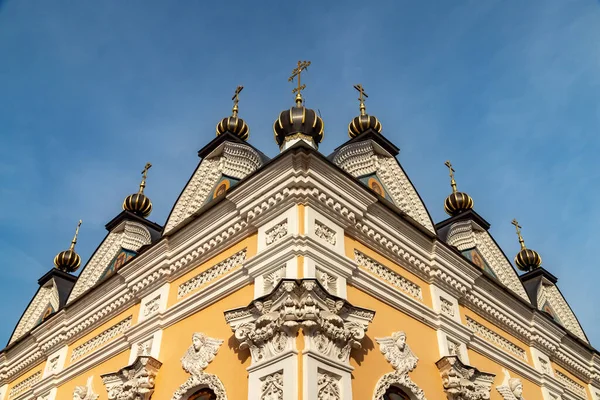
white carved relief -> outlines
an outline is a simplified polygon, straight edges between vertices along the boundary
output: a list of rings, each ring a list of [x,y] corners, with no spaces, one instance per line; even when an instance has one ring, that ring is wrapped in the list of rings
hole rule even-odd
[[[158,311],[160,307],[160,300],[161,296],[160,295],[143,304],[143,313],[144,317],[147,317],[152,315]]]
[[[153,342],[154,337],[151,337],[137,344],[136,349],[136,354],[138,357],[141,356],[150,356],[151,354]]]
[[[59,299],[58,290],[53,279],[51,279],[42,286],[36,294],[30,305],[29,305],[19,322],[10,340],[9,345],[34,328],[36,324],[42,316],[48,305],[52,306],[54,310],[59,310]]]
[[[58,370],[58,365],[60,357],[61,356],[56,356],[48,360],[48,368],[47,366],[48,372],[49,374],[56,373]]]
[[[490,399],[491,388],[495,375],[487,373],[481,372],[475,368],[465,365],[459,360],[457,356],[449,356],[441,358],[436,364],[441,374],[443,388],[447,396],[448,400],[486,400]]]
[[[144,245],[151,244],[151,235],[148,229],[143,225],[139,223],[131,221],[125,221],[109,233],[84,268],[75,284],[67,302],[71,302],[84,292],[96,284],[110,263],[122,248],[132,251],[137,251]]]
[[[284,391],[283,372],[279,371],[272,374],[268,375],[261,379],[261,391],[260,400],[284,400]]]
[[[328,272],[319,268],[315,268],[315,274],[317,279],[326,290],[332,294],[337,295],[338,291],[337,283],[338,279],[337,276],[329,274]]]
[[[99,395],[94,392],[93,387],[93,376],[89,376],[86,386],[76,386],[73,392],[73,400],[98,400]]]
[[[528,360],[527,354],[525,350],[505,338],[481,324],[474,320],[468,316],[466,316],[467,325],[476,335],[497,346],[509,353],[527,362]]]
[[[547,285],[542,284],[538,291],[538,308],[541,310],[547,300],[559,319],[562,325],[572,333],[582,340],[588,342],[583,331],[574,314],[568,305],[566,301],[556,286],[551,284]]]
[[[340,386],[339,382],[340,378],[333,375],[325,371],[318,371],[317,380],[317,400],[342,400]]]
[[[284,265],[268,273],[263,276],[263,287],[264,285],[263,293],[268,293],[276,287],[280,280],[286,277],[286,269],[288,268]]]
[[[244,261],[246,257],[246,249],[243,249],[230,257],[220,262],[212,267],[181,284],[178,288],[178,299],[180,299],[199,287],[213,280],[230,271]]]
[[[374,316],[374,312],[352,306],[345,301],[334,297],[326,291],[313,279],[305,279],[301,281],[284,279],[280,285],[264,299],[253,301],[250,306],[225,312],[225,318],[232,328],[241,349],[249,348],[252,358],[252,364],[262,363],[288,351],[293,350],[295,345],[295,333],[299,328],[303,328],[307,345],[306,350],[314,351],[323,356],[338,363],[347,364],[351,349],[360,347],[368,324]]]
[[[555,370],[555,375],[558,380],[565,386],[565,388],[579,397],[587,400],[587,393],[585,387],[558,370]]]
[[[362,266],[379,277],[391,284],[405,293],[419,300],[423,301],[422,291],[421,287],[386,267],[378,263],[357,250],[354,250],[355,260],[357,264]]]
[[[503,367],[504,378],[503,383],[499,386],[496,387],[496,388],[504,400],[524,400],[523,396],[523,384],[519,378],[511,378],[509,372]]]
[[[197,332],[192,335],[192,343],[181,360],[183,369],[191,375],[174,393],[171,400],[180,400],[200,389],[207,388],[212,389],[216,396],[216,400],[227,400],[225,389],[222,383],[217,376],[205,372],[204,370],[215,357],[219,348],[222,344],[223,340],[211,338],[202,333]]]
[[[288,234],[288,221],[286,218],[285,220],[277,224],[269,229],[265,231],[265,242],[267,246],[273,244]]]
[[[108,400],[149,400],[152,396],[155,386],[155,378],[162,364],[160,361],[148,356],[142,356],[137,358],[133,364],[123,368],[117,372],[102,375],[101,377],[108,393]]]
[[[413,371],[417,366],[418,360],[406,342],[406,334],[402,331],[392,333],[391,337],[375,338],[380,347],[380,350],[385,357],[387,361],[391,364],[395,371],[383,375],[378,381],[374,391],[373,400],[383,400],[383,396],[391,386],[396,386],[409,391],[419,400],[426,400],[423,390],[414,383],[409,376],[408,373]]]
[[[9,392],[9,400],[16,398],[20,395],[29,390],[37,383],[41,380],[42,373],[43,372],[39,371],[20,382],[14,386],[12,388]]]
[[[112,326],[74,349],[69,360],[72,362],[90,353],[124,332],[125,330],[131,326],[132,316],[130,316],[125,319]]]
[[[547,360],[543,358],[539,357],[538,359],[539,361],[541,372],[548,375],[551,375],[551,369]]]
[[[455,313],[454,304],[450,301],[443,297],[440,297],[440,309],[442,313],[447,315],[450,317],[455,317]]]
[[[482,230],[482,228],[472,222],[473,221],[459,221],[451,225],[447,233],[446,242],[450,245],[455,247],[461,251],[467,250],[476,247],[477,245],[476,239],[474,233],[474,229]],[[476,225],[475,229],[473,225]]]
[[[315,231],[315,235],[319,238],[330,244],[335,246],[337,241],[336,236],[336,232],[321,222],[315,219],[314,227]]]
[[[240,180],[256,170],[263,164],[260,155],[249,146],[241,144],[226,142],[224,145],[220,154],[202,160],[174,207],[165,226],[165,232],[168,232],[194,213],[204,204],[208,196],[221,176],[226,175]]]
[[[435,232],[432,222],[426,209],[418,194],[401,167],[397,160],[388,154],[384,155],[378,154],[375,150],[371,141],[366,141],[347,145],[338,152],[333,160],[334,163],[355,177],[371,174],[376,172],[387,189],[395,204],[403,211],[431,232]]]
[[[447,337],[447,341],[448,355],[453,356],[457,356],[460,360],[461,358],[461,344],[452,340]]]

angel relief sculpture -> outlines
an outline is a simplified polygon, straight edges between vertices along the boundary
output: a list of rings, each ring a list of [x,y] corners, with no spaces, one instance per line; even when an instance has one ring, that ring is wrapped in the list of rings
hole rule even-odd
[[[386,359],[392,366],[396,370],[382,376],[379,380],[376,386],[373,398],[375,400],[382,400],[390,387],[397,387],[401,389],[410,391],[418,400],[426,400],[424,393],[409,377],[408,373],[414,370],[417,366],[418,359],[412,351],[406,341],[407,337],[404,331],[393,332],[392,336],[383,338],[374,338],[380,344],[380,349]]]
[[[504,378],[503,382],[500,386],[496,387],[497,390],[503,398],[505,400],[524,400],[523,396],[523,385],[520,379],[516,378],[511,378],[509,372],[503,367]]]
[[[184,355],[181,360],[183,369],[191,375],[179,388],[173,395],[172,400],[180,400],[202,388],[207,388],[213,391],[217,400],[227,400],[224,386],[217,376],[204,372],[204,370],[215,357],[219,348],[222,344],[223,340],[211,338],[202,333],[197,332],[192,335],[192,343]]]

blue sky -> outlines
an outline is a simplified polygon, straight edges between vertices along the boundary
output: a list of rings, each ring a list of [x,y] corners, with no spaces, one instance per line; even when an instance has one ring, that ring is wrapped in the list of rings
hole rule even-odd
[[[250,127],[250,142],[271,157],[278,152],[270,127],[280,111],[294,104],[287,76],[299,58],[313,61],[304,81],[307,106],[320,109],[327,131],[320,150],[326,155],[347,139],[347,123],[359,111],[353,84],[362,83],[369,95],[367,110],[381,119],[384,134],[402,149],[399,158],[437,223],[444,218],[443,201],[450,191],[444,160],[453,160],[459,189],[473,195],[476,210],[492,224],[491,232],[511,259],[519,249],[511,218],[519,218],[527,245],[541,252],[545,267],[559,278],[559,284],[594,345],[600,346],[600,314],[596,312],[600,269],[597,262],[600,178],[597,157],[600,147],[600,4],[595,0],[333,1],[321,2],[243,1],[58,1],[0,0],[0,251],[3,261],[0,273],[0,343],[4,344],[37,288],[37,279],[51,268],[54,254],[68,247],[78,218],[84,220],[77,249],[85,263],[105,235],[104,225],[119,213],[123,197],[137,190],[141,170],[147,161],[153,162],[146,192],[155,205],[151,219],[163,224],[173,204],[198,162],[196,151],[213,138],[216,122],[230,113],[232,92],[238,84],[244,85],[239,111]]]

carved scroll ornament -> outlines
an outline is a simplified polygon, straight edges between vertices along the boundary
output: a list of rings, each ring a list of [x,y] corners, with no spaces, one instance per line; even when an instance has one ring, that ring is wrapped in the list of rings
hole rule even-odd
[[[448,399],[449,400],[490,400],[491,385],[496,375],[482,372],[473,367],[465,365],[461,362],[457,356],[446,356],[439,360],[436,364],[441,374],[443,387]]]
[[[149,400],[154,392],[155,378],[162,363],[150,356],[138,356],[132,365],[123,368],[117,372],[103,375],[101,377],[108,393],[108,400]]]

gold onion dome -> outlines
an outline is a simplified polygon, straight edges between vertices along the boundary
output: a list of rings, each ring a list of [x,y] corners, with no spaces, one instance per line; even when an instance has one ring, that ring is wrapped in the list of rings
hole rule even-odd
[[[82,221],[80,220],[77,226],[75,235],[72,241],[69,249],[61,252],[56,255],[54,259],[54,263],[55,267],[61,271],[69,273],[75,272],[79,267],[81,263],[81,259],[74,249],[77,242],[77,238],[78,234]]]
[[[542,259],[538,252],[534,250],[526,248],[523,238],[521,234],[521,227],[515,219],[513,219],[512,224],[515,225],[521,249],[517,254],[514,259],[515,263],[520,270],[525,271],[531,271],[535,269],[540,267],[542,263]]]
[[[293,74],[287,81],[292,81],[296,76],[298,79],[298,86],[292,90],[296,95],[295,99],[296,105],[288,110],[281,111],[278,119],[274,122],[273,129],[277,144],[281,147],[287,140],[304,137],[309,138],[317,145],[323,140],[324,123],[314,110],[304,107],[301,91],[307,86],[300,84],[300,73],[310,65],[310,61],[298,61],[298,67],[293,70]]]
[[[366,112],[366,107],[364,101],[369,96],[365,93],[361,83],[353,86],[360,94],[358,99],[360,102],[360,114],[351,121],[348,126],[348,133],[351,139],[371,129],[380,134],[382,127],[380,121],[374,116],[368,115]]]
[[[473,209],[474,203],[473,199],[466,193],[457,191],[456,182],[454,178],[454,170],[451,165],[450,161],[446,161],[445,165],[449,168],[451,180],[451,184],[453,192],[446,198],[444,204],[445,212],[451,216],[455,216],[463,212]]]
[[[243,86],[238,86],[232,99],[234,101],[234,105],[232,109],[232,115],[228,117],[224,118],[217,124],[216,128],[216,132],[217,136],[229,132],[235,135],[241,139],[246,141],[249,136],[249,128],[243,119],[238,117],[238,111],[239,93],[243,90]]]
[[[148,162],[142,172],[142,179],[138,193],[132,194],[126,197],[123,203],[123,210],[131,212],[139,216],[145,217],[149,216],[152,210],[152,204],[149,198],[143,193],[146,185],[146,180],[148,171],[152,165]]]

